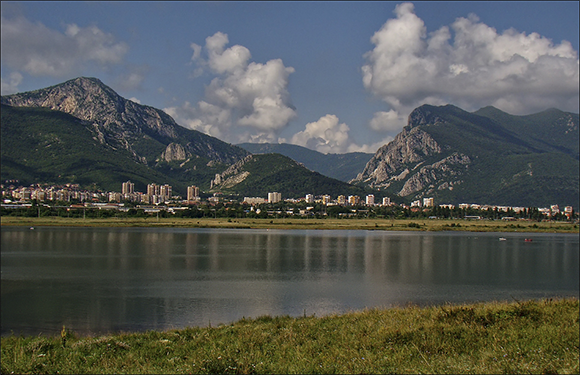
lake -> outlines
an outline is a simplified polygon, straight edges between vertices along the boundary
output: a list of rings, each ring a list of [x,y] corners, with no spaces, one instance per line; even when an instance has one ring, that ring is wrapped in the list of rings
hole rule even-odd
[[[321,316],[368,308],[486,301],[579,296],[579,234],[436,232],[404,232],[349,230],[289,230],[144,228],[1,227],[1,332],[3,336],[10,334],[58,334],[63,325],[80,334],[102,334],[106,332],[160,330],[234,322],[244,317],[254,318],[262,315]]]

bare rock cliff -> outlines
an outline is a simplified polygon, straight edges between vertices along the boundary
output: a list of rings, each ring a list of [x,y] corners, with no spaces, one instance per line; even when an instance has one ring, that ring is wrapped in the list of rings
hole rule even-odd
[[[173,138],[177,136],[174,126],[176,125],[169,116],[165,115],[155,108],[142,105],[123,98],[110,88],[97,79],[81,77],[62,84],[24,94],[18,94],[2,97],[2,103],[17,106],[43,107],[64,112],[84,120],[89,121],[107,130],[115,130],[122,134],[128,132],[140,132],[140,128],[144,126],[163,136]]]
[[[418,108],[410,114],[407,126],[388,144],[381,147],[367,164],[364,170],[350,183],[362,183],[374,188],[388,188],[392,186],[398,186],[396,193],[400,196],[423,196],[431,193],[437,189],[453,189],[454,185],[461,183],[461,176],[468,167],[471,161],[468,156],[457,152],[450,154],[446,149],[445,145],[440,145],[423,127],[442,124],[443,120],[423,108]]]
[[[161,155],[160,159],[164,160],[168,162],[175,161],[180,161],[185,160],[192,155],[186,151],[184,147],[180,144],[176,143],[170,143],[165,150]]]
[[[64,112],[91,123],[95,134],[94,139],[115,149],[127,149],[138,162],[146,163],[162,160],[166,161],[183,160],[194,155],[229,164],[239,160],[248,154],[245,150],[234,147],[219,140],[193,130],[186,129],[177,124],[172,117],[161,110],[125,99],[96,78],[80,77],[52,87],[24,93],[2,96],[2,104],[14,106],[43,107]],[[152,157],[151,153],[152,148],[157,154]]]
[[[251,173],[242,170],[245,164],[253,159],[253,155],[248,155],[248,156],[232,165],[220,174],[216,174],[215,178],[211,182],[211,189],[218,187],[218,186],[223,189],[232,187],[240,183],[246,179]]]

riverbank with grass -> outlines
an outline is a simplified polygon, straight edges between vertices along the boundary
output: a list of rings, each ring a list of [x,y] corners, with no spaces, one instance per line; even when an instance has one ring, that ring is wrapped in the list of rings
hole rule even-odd
[[[120,333],[94,337],[79,337],[65,328],[59,337],[34,336],[28,337],[8,336],[1,339],[1,374],[80,373],[153,373],[157,374],[202,373],[274,374],[353,373],[543,373],[579,373],[579,299],[547,299],[541,300],[482,303],[478,304],[379,309],[322,317],[263,317],[241,320],[232,324],[201,328],[189,328],[164,332]]]
[[[579,227],[577,223],[557,221],[549,222],[490,220],[437,219],[334,219],[266,218],[262,219],[250,218],[230,219],[224,218],[158,218],[154,217],[136,218],[90,218],[42,217],[38,218],[34,217],[1,216],[0,221],[2,225],[31,226],[76,226],[99,227],[172,227],[195,228],[235,228],[258,229],[323,229],[346,230],[377,230],[400,231],[414,230],[423,231],[462,231],[485,232],[527,232],[550,233],[579,233]]]

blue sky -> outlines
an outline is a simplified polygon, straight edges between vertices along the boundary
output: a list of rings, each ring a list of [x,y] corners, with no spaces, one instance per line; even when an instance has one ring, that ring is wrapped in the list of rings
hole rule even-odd
[[[167,111],[180,125],[201,131],[234,144],[242,142],[282,142],[299,144],[324,153],[374,152],[401,131],[411,110],[423,104],[454,104],[471,112],[491,104],[511,114],[526,115],[552,107],[578,113],[579,89],[578,41],[579,37],[579,2],[359,2],[50,2],[2,2],[1,67],[2,95],[42,88],[81,76],[96,77],[126,98]]]

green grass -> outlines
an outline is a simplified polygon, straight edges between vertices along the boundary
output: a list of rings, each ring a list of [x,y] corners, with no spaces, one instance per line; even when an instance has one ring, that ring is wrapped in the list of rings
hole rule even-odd
[[[241,320],[233,324],[202,328],[189,328],[164,332],[124,333],[93,337],[79,337],[65,330],[61,337],[19,337],[15,336],[3,337],[1,343],[1,373],[255,373],[259,374],[372,373],[579,373],[579,299],[547,299],[536,301],[437,306],[424,308],[410,306],[405,308],[377,309],[325,317],[263,317]]]

